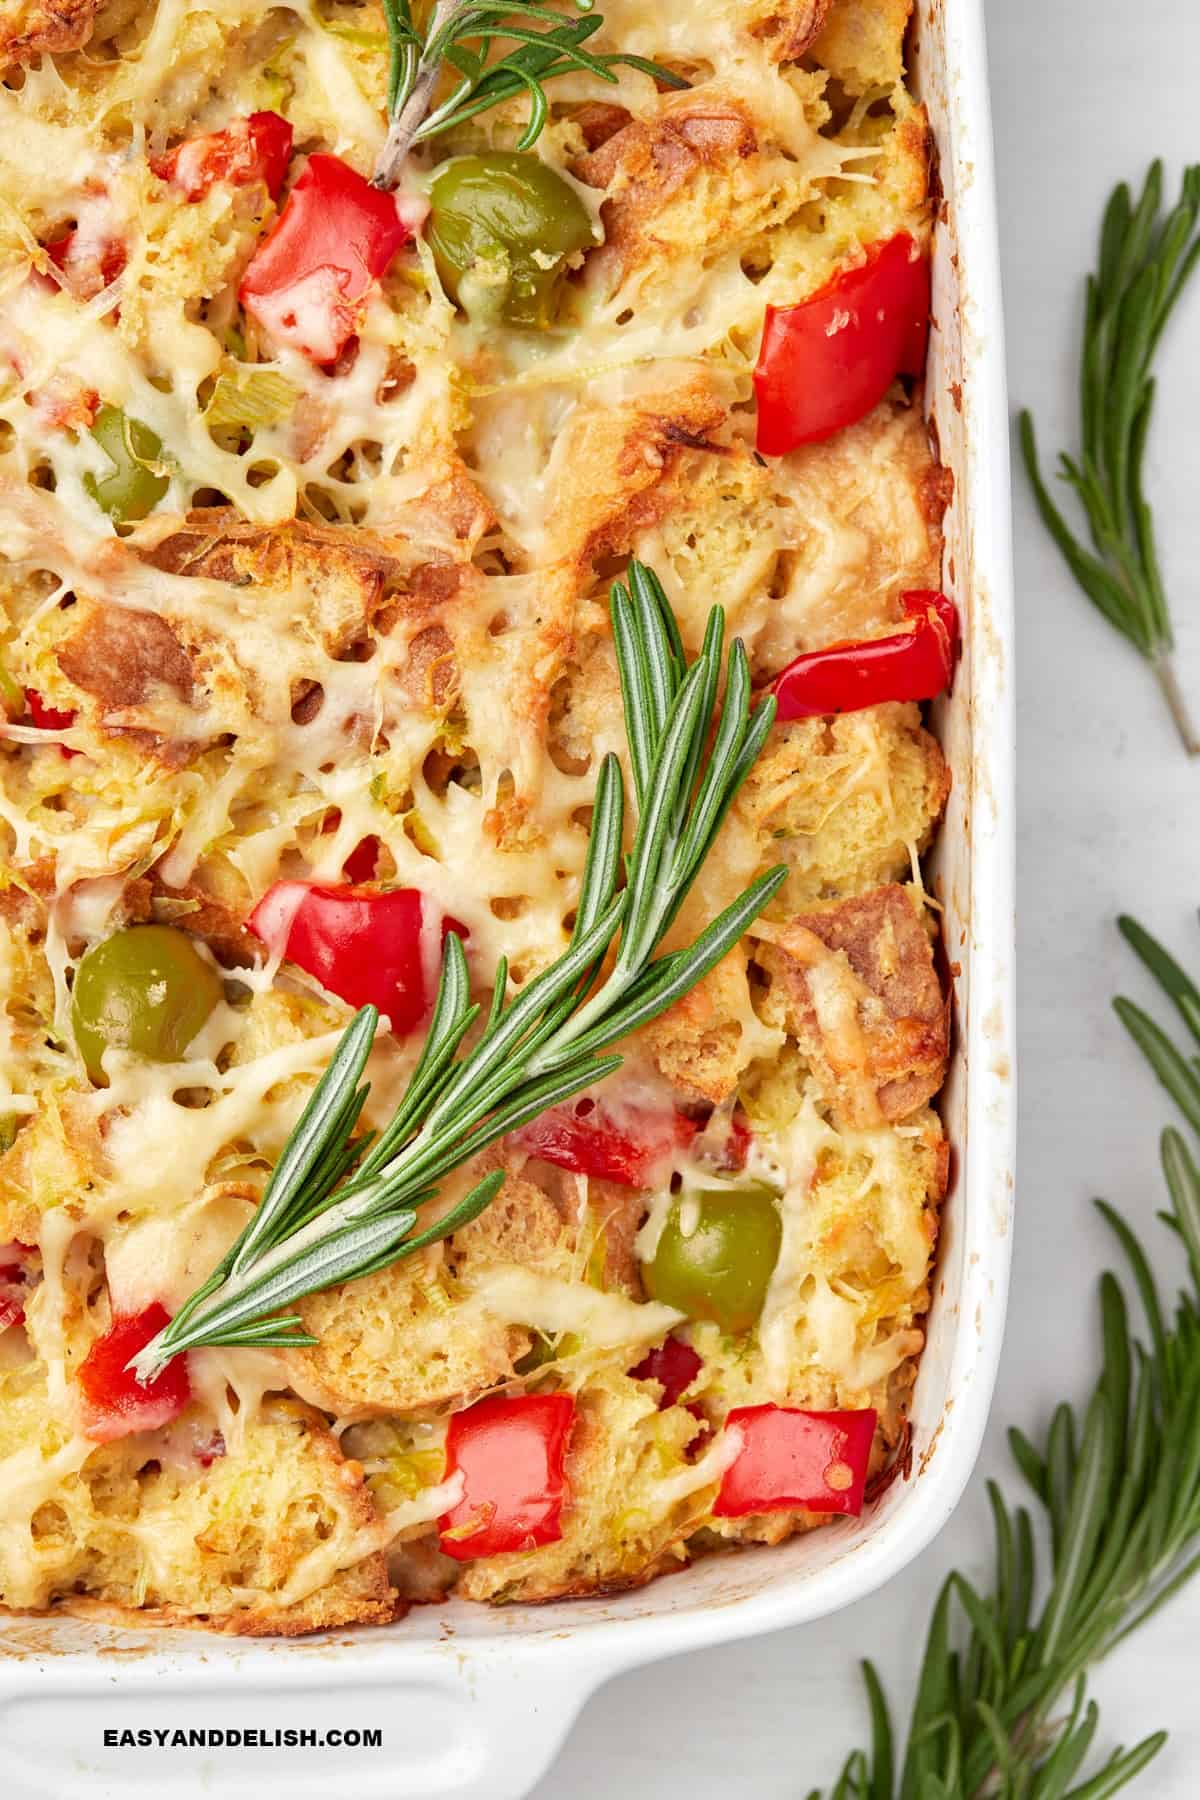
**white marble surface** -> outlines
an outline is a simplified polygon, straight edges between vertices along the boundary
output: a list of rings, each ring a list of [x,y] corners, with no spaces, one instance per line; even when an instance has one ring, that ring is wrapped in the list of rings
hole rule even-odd
[[[880,1662],[896,1701],[907,1703],[932,1598],[952,1563],[984,1575],[988,1555],[983,1473],[1010,1475],[1002,1436],[1008,1422],[1041,1422],[1060,1395],[1082,1395],[1096,1359],[1094,1284],[1109,1247],[1088,1203],[1094,1192],[1111,1197],[1152,1234],[1160,1193],[1156,1141],[1169,1106],[1124,1040],[1107,1002],[1115,987],[1148,996],[1111,924],[1117,910],[1131,909],[1200,966],[1200,764],[1187,764],[1164,722],[1157,694],[1138,660],[1085,608],[1044,537],[1016,476],[1020,767],[1019,862],[1021,1113],[1018,1234],[1007,1344],[990,1435],[978,1476],[942,1539],[884,1592],[823,1624],[671,1661],[615,1681],[593,1699],[534,1800],[602,1800],[627,1793],[662,1800],[797,1797],[831,1778],[846,1751],[861,1742],[865,1717],[854,1665],[864,1652]],[[1034,405],[1046,446],[1073,433],[1074,338],[1081,273],[1090,261],[1098,214],[1111,185],[1161,152],[1175,176],[1184,157],[1199,155],[1194,75],[1200,64],[1200,6],[1182,0],[988,0],[1013,403]],[[1194,1697],[1200,1582],[1095,1677],[1105,1747],[1164,1726],[1172,1733],[1167,1750],[1130,1793],[1158,1800],[1192,1800],[1200,1790],[1200,1722]],[[1200,697],[1200,283],[1166,348],[1151,466],[1184,671]]]

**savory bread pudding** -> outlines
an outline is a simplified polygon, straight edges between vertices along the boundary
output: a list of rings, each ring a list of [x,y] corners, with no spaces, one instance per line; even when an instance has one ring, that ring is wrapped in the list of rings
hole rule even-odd
[[[0,1604],[269,1635],[396,1619],[416,1600],[534,1601],[627,1588],[687,1562],[859,1513],[902,1457],[949,1151],[933,1103],[947,1065],[948,1009],[920,867],[951,779],[920,707],[951,684],[959,621],[938,587],[947,486],[922,424],[931,218],[927,121],[903,81],[908,0],[557,0],[507,9],[443,0],[3,0],[0,49]]]

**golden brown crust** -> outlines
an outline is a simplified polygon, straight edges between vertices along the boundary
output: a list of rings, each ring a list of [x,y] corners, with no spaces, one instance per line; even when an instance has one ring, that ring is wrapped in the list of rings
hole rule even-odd
[[[243,912],[199,881],[189,881],[179,885],[169,884],[156,866],[148,877],[152,894],[151,913],[160,913],[166,922],[173,923],[207,942],[222,962],[244,966],[260,959],[263,953],[262,942],[245,927]]]
[[[948,1054],[949,1010],[934,966],[931,940],[922,913],[905,888],[889,885],[794,916],[773,943],[762,945],[758,959],[773,979],[764,1010],[795,1038],[837,1119],[854,1130],[903,1119],[925,1104],[942,1086]]]
[[[61,670],[77,687],[94,698],[104,712],[140,706],[164,687],[182,702],[191,701],[193,690],[192,661],[167,622],[156,614],[109,606],[89,606],[81,623],[55,653]]]
[[[835,0],[778,0],[776,4],[762,14],[751,27],[752,35],[769,44],[774,59],[779,62],[795,61],[802,57],[812,46]]]
[[[830,72],[850,94],[863,94],[873,88],[891,88],[899,82],[903,73],[903,38],[914,0],[832,0],[824,26],[810,44],[813,61]]]
[[[633,120],[603,140],[597,148],[576,159],[571,171],[589,187],[608,190],[600,211],[606,237],[603,246],[591,254],[590,266],[603,268],[610,287],[615,287],[624,274],[654,251],[653,220],[666,209],[686,185],[705,169],[716,169],[752,156],[758,145],[752,121],[735,102],[720,103],[697,97],[688,104],[665,109],[653,120]]]
[[[356,532],[351,539],[342,529],[295,520],[269,529],[243,521],[234,508],[193,509],[184,525],[143,552],[146,562],[167,573],[214,580],[242,587],[260,585],[293,595],[299,619],[311,620],[329,654],[338,655],[366,633],[382,598],[385,573],[392,563],[385,549]]]
[[[661,520],[674,500],[672,481],[686,453],[697,450],[722,456],[726,453],[718,436],[728,413],[724,402],[706,377],[697,373],[687,383],[645,393],[623,408],[594,405],[579,409],[570,419],[551,507],[551,552],[568,559],[568,570],[578,578],[598,557],[627,553],[637,533]]]
[[[12,63],[24,64],[43,54],[59,54],[80,49],[90,37],[102,0],[16,0],[4,7],[0,23],[0,68]]]

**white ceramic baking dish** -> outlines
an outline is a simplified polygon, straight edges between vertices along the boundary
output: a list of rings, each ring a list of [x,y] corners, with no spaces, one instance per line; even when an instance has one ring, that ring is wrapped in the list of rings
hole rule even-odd
[[[1014,1100],[1012,1070],[1013,828],[1012,632],[1006,399],[982,0],[918,0],[915,76],[936,132],[944,200],[936,247],[931,413],[943,460],[955,475],[944,580],[967,612],[966,659],[938,724],[956,782],[933,866],[956,983],[956,1055],[943,1106],[955,1153],[927,1344],[914,1396],[912,1476],[894,1483],[869,1514],[775,1548],[704,1560],[690,1570],[619,1598],[520,1610],[423,1608],[387,1631],[253,1645],[202,1634],[115,1632],[66,1621],[0,1620],[0,1735],[7,1800],[99,1796],[288,1793],[290,1800],[348,1792],[425,1800],[516,1800],[548,1766],[585,1698],[610,1676],[663,1656],[819,1618],[861,1597],[896,1573],[938,1533],[962,1493],[980,1446],[1000,1350],[1009,1264]],[[105,1730],[349,1731],[382,1726],[382,1748],[105,1748]]]

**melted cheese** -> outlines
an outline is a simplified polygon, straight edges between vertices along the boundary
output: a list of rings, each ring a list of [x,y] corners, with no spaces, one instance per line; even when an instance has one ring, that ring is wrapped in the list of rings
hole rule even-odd
[[[466,1488],[465,1476],[461,1470],[457,1470],[442,1483],[423,1490],[411,1499],[388,1509],[384,1517],[385,1541],[390,1542],[434,1521],[457,1506],[464,1496]]]
[[[496,1266],[473,1281],[469,1302],[491,1316],[513,1324],[525,1324],[549,1335],[571,1331],[597,1350],[619,1348],[662,1337],[684,1318],[676,1309],[653,1302],[635,1302],[615,1292],[607,1292],[514,1266]]]
[[[655,1482],[651,1491],[651,1505],[657,1511],[668,1513],[683,1500],[717,1483],[737,1458],[744,1446],[744,1435],[738,1426],[731,1426],[718,1433],[703,1454],[692,1464],[686,1466],[673,1475],[662,1477]]]
[[[43,1603],[39,1578],[30,1554],[30,1522],[41,1506],[52,1501],[65,1480],[77,1473],[97,1447],[93,1441],[75,1434],[65,1444],[47,1455],[37,1443],[28,1445],[0,1460],[0,1564],[6,1575],[5,1604],[15,1607],[35,1607]]]

